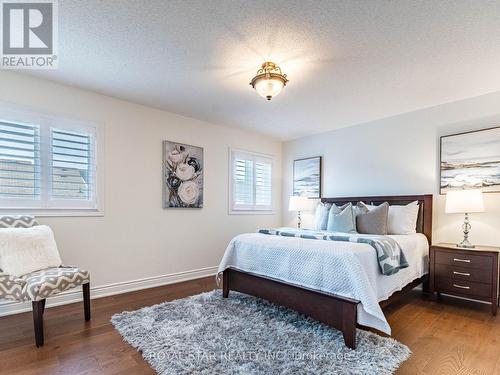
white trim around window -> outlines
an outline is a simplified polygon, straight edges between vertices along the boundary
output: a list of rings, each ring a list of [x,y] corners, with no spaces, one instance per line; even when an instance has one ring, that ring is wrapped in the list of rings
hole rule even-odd
[[[104,154],[103,150],[104,138],[103,127],[90,122],[74,120],[40,113],[9,104],[0,103],[0,214],[32,214],[38,216],[102,216],[104,212]]]
[[[230,148],[229,153],[229,214],[273,214],[273,206],[274,202],[273,195],[273,157],[270,155],[238,149]]]

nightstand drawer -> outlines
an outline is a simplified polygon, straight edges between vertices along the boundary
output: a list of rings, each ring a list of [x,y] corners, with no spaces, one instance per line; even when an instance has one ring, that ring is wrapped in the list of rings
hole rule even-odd
[[[473,282],[478,282],[482,283],[491,284],[492,282],[492,268],[484,269],[471,268],[455,266],[455,265],[436,264],[435,269],[435,277],[442,278],[448,278],[456,280],[463,280]]]
[[[471,298],[484,299],[490,300],[492,295],[492,285],[488,284],[445,278],[436,278],[436,286],[439,291],[445,293],[467,295]]]
[[[470,252],[463,252],[458,250],[456,251],[436,251],[435,256],[435,263],[440,264],[458,266],[465,268],[487,269],[491,270],[493,265],[493,259],[491,256],[483,255],[470,254]]]

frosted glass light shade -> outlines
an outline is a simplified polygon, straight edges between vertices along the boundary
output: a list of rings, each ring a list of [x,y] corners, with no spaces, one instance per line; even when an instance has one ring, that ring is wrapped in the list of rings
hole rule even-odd
[[[445,213],[476,213],[485,211],[484,206],[483,194],[481,190],[458,190],[454,191],[449,191],[446,196]]]
[[[309,211],[313,209],[313,207],[314,201],[305,197],[295,196],[291,196],[289,200],[289,211]]]
[[[284,82],[280,79],[272,77],[270,78],[263,78],[259,80],[255,83],[255,89],[260,96],[269,100],[274,97],[278,95],[282,90],[284,86]]]

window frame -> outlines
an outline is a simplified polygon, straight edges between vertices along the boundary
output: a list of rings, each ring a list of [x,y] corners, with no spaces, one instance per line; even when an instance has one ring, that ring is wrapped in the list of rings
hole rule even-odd
[[[229,170],[228,176],[229,176],[228,183],[229,187],[228,212],[231,215],[271,215],[275,213],[274,200],[274,188],[273,184],[274,168],[274,159],[273,155],[255,152],[236,148],[229,148],[228,158]],[[236,208],[234,204],[234,170],[233,166],[234,160],[234,153],[245,154],[255,157],[269,160],[271,165],[271,175],[270,179],[271,189],[271,200],[270,205],[260,208],[256,205],[250,206],[243,206],[240,208]],[[254,175],[253,187],[255,193],[255,177]]]
[[[104,154],[103,150],[104,138],[103,127],[92,122],[70,119],[60,116],[50,115],[34,111],[0,102],[0,120],[15,123],[26,123],[39,126],[40,146],[40,200],[31,201],[19,199],[6,199],[0,198],[0,214],[32,214],[39,217],[50,216],[104,216],[104,187],[103,182]],[[50,176],[52,172],[52,159],[51,155],[52,145],[52,129],[56,129],[89,133],[93,140],[92,145],[94,149],[90,156],[93,160],[93,165],[94,182],[92,186],[92,200],[88,201],[74,200],[50,199],[52,184]]]

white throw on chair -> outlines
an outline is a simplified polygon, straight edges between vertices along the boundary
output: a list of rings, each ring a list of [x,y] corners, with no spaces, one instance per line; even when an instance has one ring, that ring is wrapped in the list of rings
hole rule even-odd
[[[60,293],[64,291],[81,285],[83,289],[84,309],[85,320],[89,321],[91,317],[90,302],[90,276],[88,271],[75,267],[62,266],[58,250],[52,232],[49,227],[38,224],[35,218],[31,216],[0,216],[0,298],[21,301],[32,301],[36,347],[44,345],[43,324],[43,318],[46,298]]]

